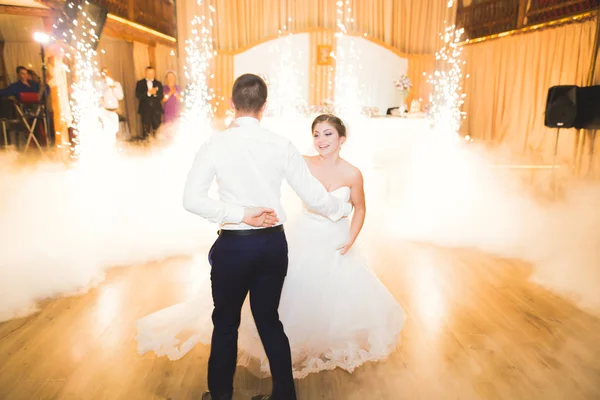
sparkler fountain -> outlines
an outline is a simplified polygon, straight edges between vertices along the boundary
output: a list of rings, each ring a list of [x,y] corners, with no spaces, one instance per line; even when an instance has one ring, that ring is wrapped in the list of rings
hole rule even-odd
[[[431,113],[431,119],[434,129],[445,136],[451,137],[455,138],[458,134],[461,122],[467,116],[461,110],[466,95],[462,93],[462,89],[463,75],[461,71],[462,67],[465,63],[461,58],[463,48],[459,45],[464,29],[456,29],[453,25],[446,28],[444,32],[440,35],[443,43],[442,47],[435,55],[437,63],[440,68],[436,69],[433,75],[429,77],[428,82],[432,84],[433,90],[430,98],[432,106]]]
[[[272,44],[269,50],[273,53],[277,53],[278,63],[277,71],[269,80],[269,98],[268,107],[273,114],[278,116],[297,117],[300,113],[307,105],[302,96],[302,89],[299,80],[299,73],[296,63],[301,62],[306,59],[307,55],[295,50],[292,41],[293,33],[289,31],[286,24],[278,32],[279,40]],[[290,17],[287,22],[292,22]],[[279,44],[283,41],[283,45]]]
[[[214,108],[210,103],[214,96],[214,92],[209,84],[211,64],[216,54],[213,43],[213,35],[214,21],[213,17],[216,11],[211,4],[202,2],[205,0],[198,0],[198,5],[208,11],[208,15],[194,16],[192,23],[191,38],[186,39],[186,65],[184,66],[185,76],[189,83],[185,93],[185,104],[186,108],[183,120],[183,126],[200,126],[197,124],[206,125],[214,116]]]
[[[360,83],[358,77],[357,70],[360,64],[360,56],[359,51],[354,48],[354,42],[347,36],[349,27],[354,23],[353,11],[350,5],[350,0],[340,0],[336,2],[337,30],[336,35],[337,43],[335,53],[336,66],[335,85],[335,107],[336,113],[347,118],[351,116],[356,116],[361,114],[363,104],[360,103],[361,96]]]
[[[100,94],[96,84],[99,74],[95,48],[99,40],[96,22],[87,14],[83,10],[81,2],[71,1],[66,6],[74,12],[64,13],[53,27],[62,30],[62,36],[52,37],[54,41],[67,44],[60,50],[71,63],[72,82],[69,103],[72,121],[64,121],[74,129],[75,137],[71,153],[75,159],[79,159],[82,151],[82,146],[97,146],[99,141],[101,129],[99,125],[99,102]]]

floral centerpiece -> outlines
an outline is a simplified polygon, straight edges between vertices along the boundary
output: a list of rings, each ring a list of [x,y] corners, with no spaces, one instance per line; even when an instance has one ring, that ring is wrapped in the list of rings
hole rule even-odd
[[[323,99],[320,104],[315,106],[311,106],[309,111],[312,113],[317,114],[335,114],[336,110],[334,102],[330,99]]]
[[[399,90],[404,96],[408,95],[412,87],[412,83],[409,77],[405,74],[398,79],[394,80],[394,84],[397,90]]]
[[[412,87],[412,83],[409,77],[405,73],[398,79],[394,80],[394,85],[399,93],[396,99],[398,105],[402,114],[408,111],[405,100],[409,93]]]

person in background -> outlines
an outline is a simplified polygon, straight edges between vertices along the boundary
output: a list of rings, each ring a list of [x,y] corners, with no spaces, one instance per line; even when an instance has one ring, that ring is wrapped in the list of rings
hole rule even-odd
[[[41,99],[44,90],[41,86],[41,81],[38,75],[33,71],[28,69],[23,66],[17,66],[16,71],[19,80],[13,83],[6,88],[0,90],[0,97],[15,97],[20,102],[22,93],[37,93]],[[47,140],[53,140],[53,128],[52,121],[50,121],[49,131],[48,135],[44,130],[43,124],[37,125],[35,132],[36,137],[43,143]],[[29,103],[20,106],[20,109],[26,114],[30,113],[35,114],[35,111],[38,107],[36,103]],[[48,85],[46,85],[46,93],[49,97],[50,93]],[[46,106],[46,112],[52,112],[50,111]],[[22,136],[19,136],[19,144]]]
[[[145,78],[137,82],[136,89],[136,97],[139,101],[138,114],[140,114],[142,123],[142,139],[146,139],[150,136],[155,137],[157,131],[160,126],[163,112],[162,101],[164,96],[162,84],[155,79],[155,71],[152,66],[148,66],[145,71]]]
[[[165,124],[171,122],[179,120],[182,98],[183,94],[181,88],[176,83],[176,73],[170,70],[166,75],[166,84],[164,87],[164,99],[163,97],[164,116],[163,121]]]
[[[119,107],[119,102],[123,100],[124,96],[121,84],[113,79],[108,68],[104,67],[101,72],[102,76],[101,91],[102,96],[101,101],[101,107],[100,118],[102,122],[104,134],[108,137],[115,138],[119,130],[119,117],[118,113]]]
[[[15,69],[19,80],[10,85],[6,88],[0,90],[0,97],[6,97],[13,96],[19,98],[20,93],[37,93],[40,89],[39,84],[37,84],[31,80],[31,77],[27,69],[23,66],[19,66]]]

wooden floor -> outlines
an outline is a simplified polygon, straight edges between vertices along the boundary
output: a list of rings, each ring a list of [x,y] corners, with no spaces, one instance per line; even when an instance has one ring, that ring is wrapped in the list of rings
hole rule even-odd
[[[380,249],[374,265],[380,277],[405,308],[408,318],[399,349],[386,362],[366,364],[351,375],[340,370],[312,375],[296,384],[301,400],[333,399],[337,400],[380,399],[393,400],[412,399],[527,399],[600,399],[600,321],[567,301],[527,281],[530,267],[515,261],[501,260],[470,250],[450,250],[424,245],[402,243]],[[50,399],[128,399],[199,399],[206,386],[207,346],[200,346],[182,360],[174,362],[151,355],[137,356],[133,321],[145,314],[180,300],[187,295],[189,285],[185,281],[190,269],[185,259],[174,259],[159,263],[112,270],[103,285],[82,296],[62,298],[47,302],[39,313],[29,317],[0,324],[0,399],[19,400]],[[249,399],[252,394],[269,391],[269,380],[260,380],[240,369],[236,377],[237,399]]]

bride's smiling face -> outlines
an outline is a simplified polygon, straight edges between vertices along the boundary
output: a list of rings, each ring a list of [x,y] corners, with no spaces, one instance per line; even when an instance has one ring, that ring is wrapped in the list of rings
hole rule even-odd
[[[314,146],[318,153],[323,157],[337,153],[340,149],[341,145],[344,141],[345,137],[340,137],[339,133],[333,125],[327,122],[320,122],[315,125],[313,129],[313,140]]]

